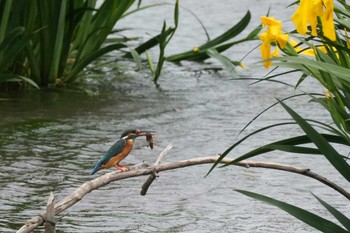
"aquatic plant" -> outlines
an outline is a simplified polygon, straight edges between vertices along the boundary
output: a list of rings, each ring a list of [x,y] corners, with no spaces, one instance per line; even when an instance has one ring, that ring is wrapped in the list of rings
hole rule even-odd
[[[229,71],[234,71],[236,66],[242,66],[241,62],[233,60],[221,54],[221,53],[234,46],[241,43],[252,40],[258,40],[257,36],[262,27],[259,26],[253,30],[245,37],[236,41],[232,41],[233,38],[241,34],[249,24],[252,16],[248,10],[239,22],[220,35],[212,39],[210,37],[204,25],[200,20],[193,12],[189,11],[198,21],[201,25],[207,36],[207,42],[194,48],[191,50],[167,56],[165,56],[165,49],[167,45],[173,37],[178,26],[179,16],[179,11],[180,7],[178,1],[176,1],[174,12],[174,27],[167,27],[165,21],[159,35],[157,35],[137,47],[126,54],[125,57],[132,58],[138,63],[140,63],[140,56],[142,53],[146,53],[147,62],[153,76],[153,79],[156,84],[161,73],[165,61],[170,62],[180,62],[185,60],[194,61],[203,61],[209,58],[213,58],[222,64],[223,67]],[[159,52],[158,61],[155,68],[151,57],[147,51],[158,45],[159,45]]]
[[[263,63],[266,68],[275,65],[274,71],[281,67],[286,67],[292,69],[278,74],[272,74],[259,81],[271,81],[283,75],[300,71],[301,75],[295,85],[296,89],[308,78],[313,78],[325,88],[325,93],[305,93],[288,97],[282,100],[278,100],[275,105],[279,104],[292,116],[292,121],[273,124],[257,130],[239,140],[225,151],[216,162],[210,171],[233,150],[252,136],[287,124],[297,124],[305,134],[265,144],[246,153],[233,160],[230,164],[234,164],[240,161],[273,151],[277,151],[312,155],[323,155],[335,169],[346,181],[350,182],[350,168],[347,155],[343,155],[338,145],[349,148],[350,144],[350,78],[349,74],[350,62],[350,44],[347,32],[350,28],[348,21],[350,14],[350,7],[345,1],[339,0],[337,5],[333,5],[333,0],[323,0],[313,1],[301,0],[300,4],[291,20],[296,24],[296,31],[289,33],[289,37],[281,32],[281,24],[269,18],[274,23],[268,24],[264,21],[268,18],[262,16],[263,26],[268,25],[270,31],[264,32],[259,36],[262,40],[262,50]],[[276,206],[311,226],[323,232],[350,232],[350,219],[330,204],[313,194],[316,198],[338,222],[331,221],[304,209],[263,195],[242,190],[235,190],[238,192],[253,198]],[[298,96],[310,97],[312,102],[318,103],[330,114],[332,121],[330,125],[326,123],[312,119],[306,119],[297,113],[285,103],[286,100]],[[276,47],[274,57],[270,53],[271,42]],[[249,125],[264,113],[266,109],[251,121]],[[334,13],[336,18],[332,19]]]
[[[128,9],[136,1],[132,0],[106,0],[98,4],[96,0],[58,1],[50,0],[42,2],[30,0],[20,0],[15,2],[11,1],[0,1],[0,65],[0,82],[24,80],[35,86],[58,85],[74,81],[82,70],[92,62],[108,52],[126,47],[120,40],[107,41],[107,37],[111,34],[115,25],[125,14]]]
[[[155,70],[153,64],[153,63],[151,58],[147,52],[147,49],[146,51],[148,64],[153,76],[153,79],[155,83],[156,84],[161,73],[165,59],[165,49],[168,44],[174,35],[178,26],[179,16],[179,1],[177,0],[175,4],[174,13],[174,27],[171,27],[167,28],[165,20],[160,34],[157,38],[157,42],[159,45],[159,56],[157,66]]]
[[[114,50],[121,50],[127,48],[130,52],[123,51],[125,58],[134,58],[139,68],[141,64],[140,54],[145,53],[154,81],[156,85],[165,61],[176,62],[183,60],[201,61],[211,57],[217,59],[227,70],[234,70],[234,66],[241,65],[239,61],[233,61],[220,53],[237,44],[250,40],[255,40],[261,27],[254,30],[245,38],[235,41],[229,41],[241,33],[249,24],[251,16],[249,11],[238,23],[218,37],[211,40],[202,22],[197,18],[208,36],[208,41],[192,50],[169,56],[165,56],[165,48],[173,37],[177,28],[179,19],[179,1],[175,2],[174,19],[174,26],[168,27],[164,21],[161,33],[135,48],[131,48],[124,43],[124,38],[108,38],[114,33],[113,29],[118,21],[124,17],[143,9],[164,4],[156,4],[140,7],[140,0],[137,8],[129,11],[130,6],[134,4],[135,0],[105,0],[99,4],[96,0],[58,1],[49,0],[43,3],[32,0],[6,1],[0,1],[0,83],[12,81],[22,83],[17,81],[24,81],[36,87],[58,86],[75,81],[87,66],[102,56]],[[159,45],[159,54],[157,63],[154,63],[149,55],[148,50]]]

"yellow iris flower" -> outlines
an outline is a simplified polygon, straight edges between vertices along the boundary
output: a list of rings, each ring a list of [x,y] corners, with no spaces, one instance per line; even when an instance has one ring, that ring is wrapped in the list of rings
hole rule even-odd
[[[268,27],[266,31],[260,34],[259,38],[263,41],[261,46],[260,48],[263,60],[267,60],[277,56],[279,55],[279,51],[277,46],[274,51],[271,52],[271,43],[274,42],[278,44],[282,49],[286,46],[288,39],[288,34],[283,34],[282,31],[282,25],[281,21],[277,20],[272,17],[261,16],[262,26],[264,27]],[[264,63],[264,67],[267,68],[271,66],[273,62],[269,61],[265,61]]]
[[[334,28],[333,13],[334,8],[333,5],[333,0],[300,0],[300,4],[298,8],[292,17],[292,21],[296,26],[297,32],[305,36],[308,29],[307,28],[308,23],[311,27],[311,35],[317,36],[317,21],[319,16],[322,23],[322,29],[325,36],[334,42],[336,40],[335,27]]]

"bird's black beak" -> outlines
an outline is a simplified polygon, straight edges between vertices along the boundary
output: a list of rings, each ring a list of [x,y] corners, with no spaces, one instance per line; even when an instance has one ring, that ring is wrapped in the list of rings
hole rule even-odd
[[[152,136],[156,136],[158,134],[150,133],[150,131],[145,132],[147,133],[141,133],[135,136],[138,136],[136,137],[144,136],[148,136],[148,135]],[[155,132],[154,130],[153,132]]]
[[[140,132],[140,133],[136,135],[137,137],[142,136],[147,136],[148,135],[155,136],[157,135],[153,133],[157,131],[151,130],[143,130],[141,131]]]

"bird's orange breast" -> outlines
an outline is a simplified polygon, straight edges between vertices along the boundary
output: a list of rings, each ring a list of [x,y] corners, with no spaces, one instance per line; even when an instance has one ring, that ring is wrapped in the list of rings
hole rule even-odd
[[[101,167],[105,168],[109,168],[112,167],[116,165],[126,157],[131,151],[133,147],[133,140],[127,140],[123,149],[119,154],[117,154],[113,157],[105,164]]]

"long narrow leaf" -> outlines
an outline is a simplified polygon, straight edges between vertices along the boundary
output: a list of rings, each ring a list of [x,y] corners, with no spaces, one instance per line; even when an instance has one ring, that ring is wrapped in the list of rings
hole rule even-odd
[[[280,102],[282,106],[283,106],[296,122],[303,130],[306,134],[313,142],[316,146],[321,152],[328,160],[339,172],[343,177],[349,181],[350,181],[350,167],[349,165],[342,157],[330,144],[324,137],[320,134],[306,121],[299,115],[284,103]]]
[[[135,48],[135,51],[139,54],[141,54],[150,49],[158,45],[160,40],[161,34],[157,34],[159,35],[153,37],[142,44]],[[171,33],[173,33],[174,29],[175,28],[168,28],[164,33],[167,38]],[[124,57],[131,58],[132,58],[132,54],[129,52],[125,54]]]
[[[350,233],[350,219],[343,214],[332,206],[327,203],[313,194],[313,195],[330,213],[346,228]]]
[[[291,153],[306,154],[321,154],[319,150],[316,148],[305,147],[299,146],[289,145],[271,144],[272,145],[265,146],[265,147],[270,149],[282,151]]]
[[[147,60],[149,67],[150,70],[154,78],[155,72],[155,70],[152,59],[148,51],[149,50],[146,50],[146,54]]]
[[[264,127],[253,132],[247,135],[241,139],[239,140],[231,146],[223,153],[222,153],[212,166],[206,175],[207,177],[215,167],[226,157],[228,153],[229,153],[240,144],[244,141],[248,139],[250,137],[258,133],[274,127],[291,124],[295,124],[290,122],[284,122],[286,123],[281,123]]]
[[[217,37],[213,39],[199,47],[201,49],[206,49],[211,48],[228,40],[240,34],[248,25],[250,21],[251,17],[250,11],[247,11],[247,12],[243,18],[235,25],[224,33]]]
[[[220,53],[236,44],[249,40],[252,40],[252,38],[247,38],[234,42],[223,44],[225,42],[233,38],[242,32],[246,28],[250,21],[251,15],[249,10],[244,17],[235,25],[231,28],[219,36],[209,41],[198,47],[199,51],[197,52],[192,50],[177,54],[166,57],[166,61],[177,62],[183,60],[204,60],[208,58],[207,50],[214,48]]]
[[[280,149],[283,150],[283,146],[286,151],[287,149],[288,148],[284,146],[293,146],[312,142],[308,136],[304,135],[301,136],[293,137],[268,144],[252,150],[245,154],[235,159],[228,164],[222,165],[225,166],[231,165],[243,160],[251,158],[258,155],[264,154],[271,151]],[[345,145],[348,145],[348,142],[341,137],[340,137],[336,135],[323,134],[323,135],[329,142],[333,142]],[[313,151],[312,154],[316,154]],[[296,151],[293,152],[297,153]],[[298,148],[295,149],[298,150]],[[292,152],[294,151],[289,151]]]
[[[60,65],[63,39],[64,37],[65,24],[66,8],[67,0],[61,0],[61,4],[58,21],[57,24],[57,29],[55,41],[54,46],[53,54],[49,76],[49,80],[51,83],[55,81],[58,77],[59,65]]]
[[[7,0],[6,2],[5,0],[5,5],[3,11],[3,15],[1,16],[0,31],[0,45],[3,40],[5,37],[7,29],[8,31],[8,26],[11,10],[13,4],[13,0]]]
[[[296,206],[280,201],[269,197],[252,192],[247,191],[243,190],[234,190],[254,199],[259,200],[277,207],[283,210],[289,214],[320,231],[327,233],[347,233],[347,231],[338,225],[328,220]]]
[[[130,52],[137,66],[137,68],[139,71],[142,67],[142,64],[140,56],[135,49],[131,48],[129,48],[130,50]]]
[[[307,148],[296,147],[294,146],[298,145],[312,142],[308,136],[302,135],[303,136],[298,136],[278,141],[268,144],[261,146],[246,153],[240,156],[227,164],[223,165],[223,167],[228,166],[247,159],[276,150],[280,150],[285,151],[297,153],[302,150],[305,152],[309,151],[312,154],[320,154],[310,148],[306,149]],[[327,141],[336,143],[344,145],[348,145],[348,142],[343,138],[339,136],[335,135],[325,134],[321,135],[326,138]],[[214,164],[210,172],[214,167],[214,166],[222,160],[226,155],[226,150]],[[239,141],[231,147],[236,146],[243,141]],[[257,133],[255,130],[254,134]],[[246,138],[241,139],[245,140]],[[247,135],[250,136],[252,135]]]
[[[295,57],[291,56],[289,57],[277,58],[271,59],[275,61],[275,65],[293,67],[301,69],[305,69],[305,67],[319,71],[322,71],[327,72],[337,78],[341,80],[343,84],[350,85],[350,73],[348,68],[342,67],[334,64],[330,64],[325,62],[317,61],[301,57]],[[340,87],[341,87],[336,80],[334,80],[336,84]]]
[[[38,89],[39,89],[39,86],[32,80],[23,76],[12,74],[0,74],[0,82],[17,81],[17,82],[20,81],[24,81],[28,83],[34,87]]]
[[[268,111],[270,109],[278,104],[279,103],[278,101],[276,102],[265,109],[258,114],[251,120],[247,123],[239,133],[238,135],[239,135],[250,125],[259,117],[264,113]],[[297,97],[302,96],[309,95],[305,93],[301,93],[303,94],[297,94],[289,96],[283,99],[282,100],[282,101]],[[314,93],[308,93],[312,95]],[[318,94],[316,93],[315,93],[316,95]]]
[[[78,75],[78,73],[82,70],[89,64],[93,61],[105,54],[114,50],[116,50],[128,47],[124,44],[119,43],[115,44],[109,45],[92,53],[83,59],[81,61],[77,62],[76,66],[72,69],[71,73],[67,77],[65,81],[67,82],[71,81],[74,77]]]
[[[227,71],[231,73],[235,73],[235,66],[231,60],[225,56],[220,54],[217,50],[213,49],[208,49],[207,52],[207,54],[211,56],[211,57],[216,59],[217,61],[221,63],[221,64]]]

